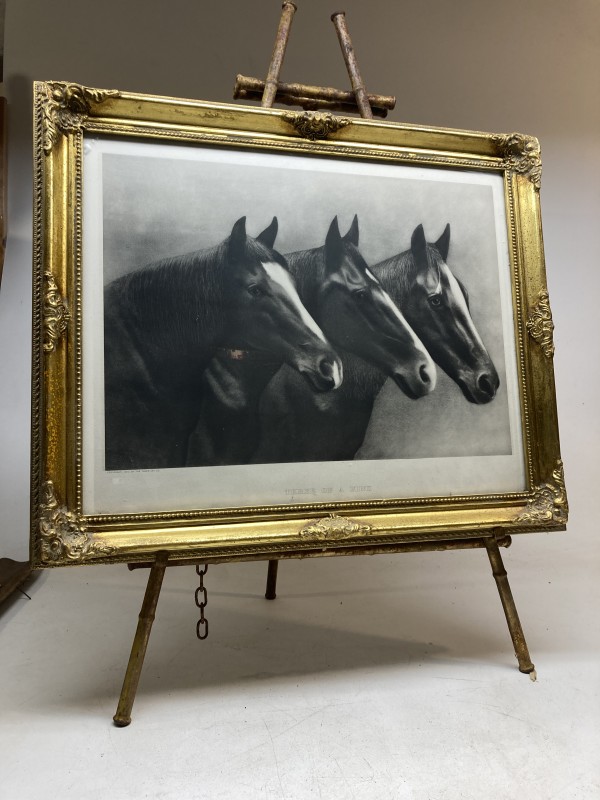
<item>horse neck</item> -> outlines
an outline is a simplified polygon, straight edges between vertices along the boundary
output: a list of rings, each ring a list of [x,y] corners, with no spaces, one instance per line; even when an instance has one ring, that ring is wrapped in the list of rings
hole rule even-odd
[[[119,301],[130,326],[135,328],[138,339],[156,362],[167,362],[171,368],[179,363],[192,363],[200,373],[213,351],[222,327],[221,313],[223,305],[224,291],[222,262],[225,256],[225,246],[219,245],[213,248],[163,260],[124,277],[119,288]],[[188,361],[191,353],[194,361]]]
[[[208,364],[204,376],[205,383],[208,388],[207,398],[211,403],[215,403],[234,412],[257,410],[260,398],[268,383],[281,366],[281,362],[258,359],[246,351],[229,351],[217,353]]]
[[[379,392],[385,383],[387,376],[379,370],[358,356],[340,348],[335,348],[343,362],[344,378],[342,385],[337,391],[349,401],[359,404],[370,411]]]
[[[303,304],[318,324],[317,303],[319,287],[323,284],[325,273],[325,249],[323,245],[322,247],[290,253],[285,256],[290,271],[296,282],[298,293]]]

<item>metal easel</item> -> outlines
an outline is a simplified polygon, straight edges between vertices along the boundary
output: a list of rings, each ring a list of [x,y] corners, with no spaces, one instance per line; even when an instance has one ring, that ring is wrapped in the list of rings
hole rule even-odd
[[[363,118],[384,117],[395,105],[395,97],[368,94],[360,74],[345,19],[345,12],[336,12],[331,16],[351,82],[352,92],[330,88],[278,82],[296,5],[289,0],[284,0],[278,29],[266,80],[238,75],[234,90],[234,99],[260,100],[262,107],[269,108],[276,102],[309,110],[323,109],[357,113]],[[320,550],[286,554],[288,558],[450,550],[479,548],[486,550],[499,593],[520,670],[535,680],[535,669],[531,660],[499,549],[510,546],[511,538],[502,531],[485,531],[480,538],[440,540],[357,548],[330,548],[324,554]],[[150,568],[150,573],[116,714],[112,717],[116,726],[125,727],[131,723],[131,712],[135,698],[166,567],[195,565],[201,582],[196,591],[196,603],[201,612],[197,628],[198,638],[206,638],[208,627],[204,612],[207,598],[203,580],[206,568],[200,569],[201,560],[178,558],[169,560],[169,552],[157,552],[154,562],[129,564],[129,569]],[[267,583],[265,597],[270,600],[275,600],[279,560],[268,561]],[[220,563],[237,558],[206,559],[210,563]]]

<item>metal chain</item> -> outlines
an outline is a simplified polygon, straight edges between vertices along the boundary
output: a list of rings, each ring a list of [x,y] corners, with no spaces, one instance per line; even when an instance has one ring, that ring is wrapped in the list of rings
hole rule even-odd
[[[195,591],[195,602],[200,611],[200,617],[197,623],[196,632],[198,639],[203,640],[207,638],[208,634],[208,622],[205,616],[205,608],[207,604],[207,590],[204,586],[203,580],[209,566],[206,563],[202,569],[198,563],[196,566],[196,572],[199,577],[199,585]]]

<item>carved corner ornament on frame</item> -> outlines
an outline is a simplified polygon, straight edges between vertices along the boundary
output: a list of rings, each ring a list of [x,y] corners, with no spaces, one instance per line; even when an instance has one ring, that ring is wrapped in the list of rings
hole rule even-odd
[[[338,515],[334,513],[330,513],[330,515],[305,525],[299,532],[302,537],[319,541],[328,540],[338,540],[355,536],[363,536],[368,534],[372,531],[372,526],[363,524],[356,521]]]
[[[550,307],[548,292],[544,289],[539,292],[537,302],[532,308],[528,319],[526,323],[526,327],[530,335],[539,345],[547,358],[552,358],[555,350],[553,339],[554,324]]]
[[[550,479],[546,482],[534,487],[533,496],[528,500],[525,508],[514,520],[515,524],[529,524],[550,523],[567,524],[569,509],[565,486],[563,464],[559,459]]]
[[[351,124],[350,118],[336,116],[328,112],[312,112],[308,111],[300,112],[296,112],[288,111],[283,114],[283,120],[292,126],[302,138],[306,138],[313,141],[321,139],[325,139],[331,134]]]
[[[492,138],[496,145],[501,156],[505,161],[507,168],[527,177],[539,192],[541,184],[541,176],[542,168],[540,146],[538,138],[517,133],[494,135]]]
[[[116,90],[105,90],[93,89],[76,84],[59,82],[47,82],[47,96],[42,102],[42,110],[46,123],[46,127],[42,146],[45,153],[49,154],[60,135],[78,130],[89,115],[92,102],[102,103],[109,97],[117,97],[120,93]]]
[[[43,483],[41,495],[39,525],[41,544],[41,559],[46,565],[55,562],[64,563],[65,559],[74,563],[80,563],[88,559],[108,555],[114,552],[115,548],[95,539],[85,528],[78,516],[59,504],[52,481],[48,480]]]
[[[67,331],[70,315],[66,302],[59,290],[55,279],[51,272],[45,271],[44,276],[44,285],[42,314],[43,320],[43,349],[45,353],[50,353],[55,350],[62,335]]]

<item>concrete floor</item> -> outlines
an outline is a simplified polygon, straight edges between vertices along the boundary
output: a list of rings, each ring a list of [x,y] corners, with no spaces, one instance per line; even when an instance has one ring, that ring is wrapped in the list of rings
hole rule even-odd
[[[279,596],[274,603],[263,600],[265,564],[213,565],[208,573],[210,637],[202,643],[195,640],[194,569],[174,567],[167,572],[130,727],[117,730],[112,721],[148,572],[129,573],[124,565],[46,571],[27,587],[32,600],[16,595],[1,608],[0,695],[1,800],[154,798],[164,800],[275,799],[480,800],[596,800],[600,795],[600,683],[597,558],[567,533],[518,537],[504,558],[538,676],[537,683],[519,673],[486,555],[476,551],[285,562],[280,567]]]

